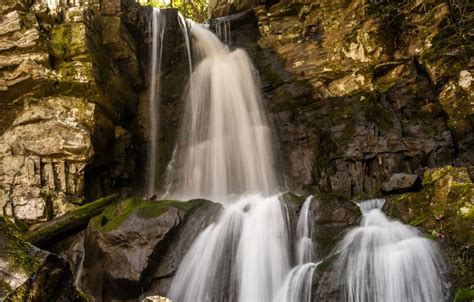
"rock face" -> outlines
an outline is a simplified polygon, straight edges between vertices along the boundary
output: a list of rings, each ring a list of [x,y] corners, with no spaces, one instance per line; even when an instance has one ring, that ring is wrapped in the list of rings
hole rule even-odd
[[[247,49],[261,74],[267,102],[281,148],[284,168],[291,187],[299,190],[333,192],[350,197],[363,198],[381,195],[380,186],[396,173],[417,174],[421,176],[425,169],[447,164],[472,165],[473,154],[472,119],[472,90],[471,80],[472,59],[468,52],[473,46],[455,32],[468,32],[468,25],[452,22],[458,14],[443,1],[425,2],[413,2],[403,7],[395,3],[367,1],[281,1],[271,6],[257,6],[255,10],[259,34],[253,33],[252,20],[246,23],[232,22],[233,44]]]
[[[74,285],[74,278],[69,268],[69,264],[55,255],[41,250],[23,241],[20,234],[10,222],[2,217],[0,217],[0,300],[5,301],[65,301],[84,302],[88,301],[87,297],[76,289]]]
[[[133,181],[133,157],[124,156],[131,147],[131,134],[127,124],[134,115],[142,78],[141,72],[136,56],[136,42],[129,31],[140,26],[138,8],[132,1],[109,1],[107,5],[100,5],[98,1],[90,1],[86,4],[71,5],[65,1],[36,1],[4,1],[0,8],[0,94],[2,118],[0,124],[0,213],[28,223],[43,221],[62,214],[81,203],[84,196],[92,198],[109,193],[118,187],[123,180]]]
[[[129,199],[107,208],[103,213],[92,220],[87,229],[85,240],[85,248],[84,273],[80,287],[96,301],[125,300],[137,299],[153,285],[153,291],[148,296],[159,294],[165,296],[168,285],[162,285],[163,282],[168,282],[195,238],[215,217],[221,206],[204,200],[196,200],[187,202],[169,201],[148,201]],[[165,267],[166,271],[164,275],[155,272]]]
[[[209,8],[210,17],[214,18],[226,16],[233,14],[239,13],[252,8],[256,4],[255,0],[235,0],[231,1],[223,0],[210,0],[208,4]]]
[[[445,251],[453,268],[453,285],[460,287],[472,287],[474,278],[474,263],[473,259],[474,251],[474,185],[471,181],[467,168],[457,168],[450,166],[446,166],[425,171],[423,182],[423,191],[416,193],[408,193],[393,197],[388,199],[384,209],[387,214],[404,222],[418,227],[438,241]]]

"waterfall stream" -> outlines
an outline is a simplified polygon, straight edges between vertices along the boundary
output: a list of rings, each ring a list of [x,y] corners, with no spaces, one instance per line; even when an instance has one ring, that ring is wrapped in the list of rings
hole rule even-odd
[[[165,18],[162,17],[161,10],[157,8],[153,8],[151,28],[152,37],[151,56],[150,66],[151,64],[149,88],[149,139],[147,165],[146,186],[146,193],[149,198],[155,194],[156,184],[156,167],[157,147],[159,123],[160,84],[162,53],[163,40],[165,25]]]
[[[196,64],[190,78],[185,96],[185,109],[181,129],[181,134],[173,159],[174,166],[167,173],[170,194],[173,198],[186,199],[200,197],[225,203],[244,194],[259,193],[267,196],[275,191],[278,185],[270,128],[262,105],[258,78],[249,58],[245,51],[238,49],[232,51],[211,32],[198,24],[192,24],[191,35],[193,39],[193,52]]]

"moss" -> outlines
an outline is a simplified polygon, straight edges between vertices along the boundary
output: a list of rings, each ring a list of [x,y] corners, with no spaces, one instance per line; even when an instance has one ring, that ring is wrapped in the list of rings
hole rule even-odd
[[[172,200],[167,200],[153,201],[130,198],[109,206],[105,209],[101,215],[92,220],[93,227],[102,232],[108,232],[116,229],[124,223],[130,215],[135,214],[142,218],[150,218],[158,216],[162,214],[170,207],[174,207],[186,211],[190,210],[198,203],[194,202],[187,202]]]
[[[32,273],[36,271],[43,259],[39,256],[36,257],[31,253],[34,247],[30,244],[24,241],[22,235],[14,225],[14,224],[5,219],[0,216],[0,233],[4,236],[0,247],[3,247],[3,254],[12,268],[16,268],[24,271],[28,273]]]
[[[0,296],[4,296],[4,292],[5,293],[12,291],[12,289],[10,285],[3,280],[0,279]]]
[[[472,288],[459,288],[456,293],[455,296],[454,301],[457,302],[464,302],[473,301],[474,299],[474,289]]]

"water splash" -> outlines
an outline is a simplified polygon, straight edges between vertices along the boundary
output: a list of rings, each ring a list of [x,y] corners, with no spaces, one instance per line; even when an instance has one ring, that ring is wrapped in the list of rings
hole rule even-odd
[[[155,194],[156,184],[156,167],[157,147],[159,119],[160,87],[160,79],[162,55],[163,39],[166,19],[161,15],[161,10],[153,7],[151,27],[152,38],[151,57],[150,83],[149,92],[149,134],[148,153],[147,164],[146,187],[146,193],[149,198]]]
[[[290,269],[290,248],[284,209],[282,204],[277,196],[265,197],[258,195],[249,195],[241,198],[225,209],[217,223],[213,224],[203,231],[193,244],[180,266],[169,290],[168,295],[173,301],[271,301],[274,295],[282,285],[286,275]]]
[[[347,234],[339,246],[340,256],[343,261],[343,269],[341,273],[344,279],[343,283],[344,289],[344,301],[356,302],[375,301],[385,302],[408,301],[443,301],[442,280],[443,261],[436,247],[433,242],[420,236],[416,229],[396,221],[389,220],[380,210],[383,204],[383,200],[369,200],[360,204],[363,214],[361,226],[354,229]]]
[[[261,102],[258,77],[247,54],[241,48],[231,51],[210,31],[196,24],[192,24],[191,33],[193,40],[193,57],[198,63],[191,76],[185,99],[185,109],[181,130],[181,137],[177,146],[173,161],[175,165],[167,171],[167,180],[171,196],[178,199],[204,198],[225,203],[244,194],[260,193],[266,196],[271,195],[278,186],[274,160],[271,133]]]

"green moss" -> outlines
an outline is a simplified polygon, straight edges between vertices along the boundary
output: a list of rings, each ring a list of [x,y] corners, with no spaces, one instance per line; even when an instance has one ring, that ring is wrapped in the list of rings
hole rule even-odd
[[[116,204],[111,205],[106,208],[100,216],[95,217],[92,221],[93,227],[102,232],[109,232],[121,226],[127,219],[130,215],[135,214],[142,218],[150,218],[158,216],[162,214],[170,207],[174,207],[186,211],[191,210],[196,204],[196,202],[187,202],[172,200],[167,200],[153,201],[131,198],[129,199],[123,200]]]
[[[3,280],[0,279],[0,296],[4,296],[4,294],[11,291],[12,289],[10,285]]]
[[[14,225],[6,219],[0,217],[0,234],[3,234],[2,242],[0,245],[4,252],[2,253],[12,267],[22,270],[28,273],[34,273],[42,262],[42,257],[36,257],[31,254],[33,246],[25,241],[24,240],[22,235]]]
[[[454,300],[456,302],[466,302],[473,301],[474,299],[474,290],[471,286],[471,288],[459,288],[456,293]]]

